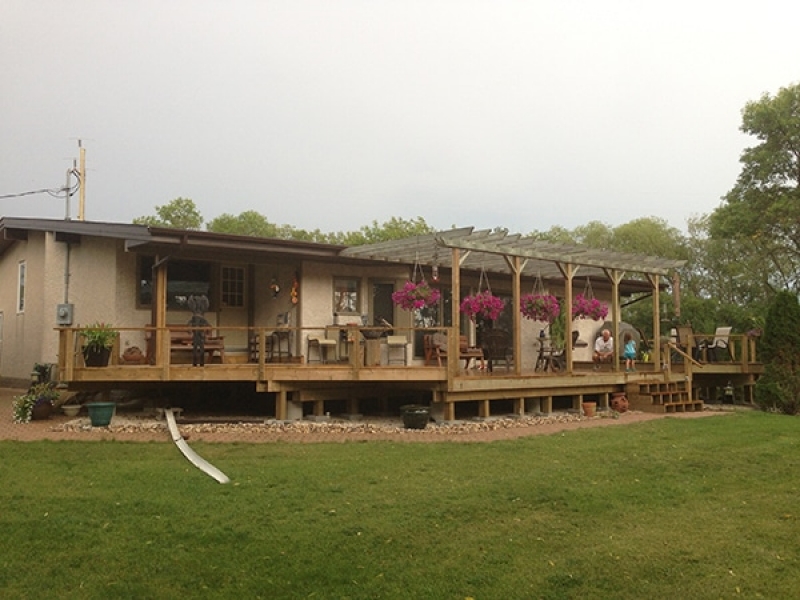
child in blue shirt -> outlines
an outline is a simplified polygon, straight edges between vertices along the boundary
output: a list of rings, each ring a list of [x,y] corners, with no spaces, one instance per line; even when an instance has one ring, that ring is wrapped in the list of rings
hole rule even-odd
[[[635,372],[635,361],[637,349],[636,348],[636,342],[630,332],[627,332],[624,336],[624,345],[623,358],[625,359],[626,367],[626,372]]]

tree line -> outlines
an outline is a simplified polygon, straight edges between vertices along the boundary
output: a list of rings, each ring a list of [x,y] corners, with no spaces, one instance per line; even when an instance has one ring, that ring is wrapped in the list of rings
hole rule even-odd
[[[663,320],[668,324],[691,323],[695,331],[709,333],[721,324],[734,326],[734,331],[742,333],[763,327],[767,308],[778,292],[785,290],[796,296],[800,290],[800,84],[795,84],[747,103],[742,111],[741,131],[755,138],[756,144],[745,149],[740,157],[741,171],[735,183],[717,208],[709,214],[687,219],[687,234],[655,216],[642,217],[615,227],[596,220],[570,230],[556,225],[545,231],[533,231],[528,234],[538,239],[688,261],[679,273],[681,285],[681,316],[676,317],[671,297],[663,297]],[[206,230],[215,232],[346,245],[358,245],[402,238],[434,232],[423,217],[408,219],[393,217],[382,223],[375,221],[354,231],[336,232],[309,231],[292,226],[275,224],[256,211],[245,211],[238,215],[223,214],[206,223]],[[155,215],[136,218],[134,224],[201,230],[205,221],[191,198],[177,198],[155,209]],[[651,334],[651,300],[645,296],[623,308],[623,318]]]

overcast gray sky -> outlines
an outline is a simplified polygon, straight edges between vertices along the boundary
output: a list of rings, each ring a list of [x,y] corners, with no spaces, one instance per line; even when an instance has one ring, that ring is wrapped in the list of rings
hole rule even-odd
[[[800,81],[800,1],[584,1],[288,0],[284,1],[122,0],[0,0],[0,140],[0,195],[63,186],[81,137],[87,150],[86,219],[128,222],[179,196],[192,198],[207,221],[221,214],[256,210],[274,223],[325,231],[347,231],[395,216],[409,219],[421,216],[432,226],[504,227],[522,233],[557,225],[572,228],[596,219],[614,225],[652,214],[683,230],[687,218],[712,211],[736,181],[742,149],[756,142],[739,131],[744,103]],[[43,195],[0,200],[0,215],[64,217],[65,202]]]

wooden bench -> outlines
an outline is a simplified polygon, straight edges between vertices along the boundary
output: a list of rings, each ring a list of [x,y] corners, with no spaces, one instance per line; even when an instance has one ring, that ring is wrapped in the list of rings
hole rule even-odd
[[[191,352],[193,344],[193,331],[183,326],[180,328],[170,328],[170,351],[186,351]],[[215,336],[211,334],[211,328],[208,328],[204,342],[204,351],[207,355],[207,362],[211,362],[215,353],[219,354],[221,364],[225,362],[225,355],[224,336]],[[153,345],[154,338],[153,331],[149,329],[145,333],[148,350],[148,356],[154,356]]]
[[[427,334],[423,336],[423,341],[425,360],[425,365],[428,366],[431,360],[435,358],[439,367],[442,367],[442,359],[447,357],[447,336],[443,334],[437,334],[429,335]],[[474,347],[472,348],[468,347],[467,337],[462,334],[459,338],[459,358],[465,361],[464,370],[468,369],[471,360],[480,361],[481,365],[481,370],[485,368],[484,354],[483,349]]]

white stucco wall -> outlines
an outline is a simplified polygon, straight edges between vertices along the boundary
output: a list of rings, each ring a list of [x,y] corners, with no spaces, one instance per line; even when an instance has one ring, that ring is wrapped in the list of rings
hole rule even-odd
[[[3,311],[3,345],[0,357],[0,376],[7,378],[28,380],[34,363],[40,362],[43,349],[41,329],[44,303],[42,296],[43,282],[41,278],[44,262],[44,233],[31,233],[27,241],[21,241],[13,245],[4,255],[0,267],[0,280],[3,284],[0,288],[0,305]],[[21,261],[25,261],[26,273],[25,307],[23,312],[17,312],[18,268]]]

